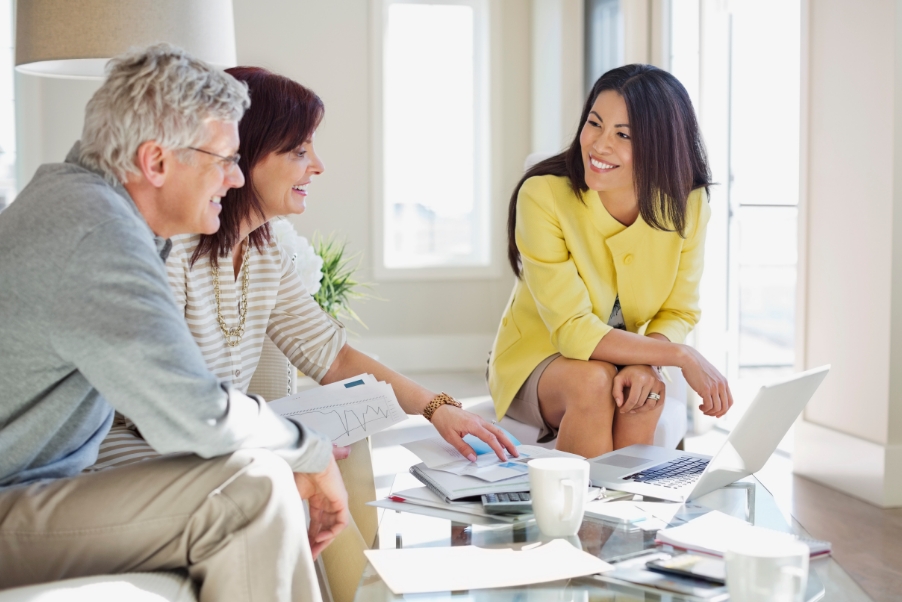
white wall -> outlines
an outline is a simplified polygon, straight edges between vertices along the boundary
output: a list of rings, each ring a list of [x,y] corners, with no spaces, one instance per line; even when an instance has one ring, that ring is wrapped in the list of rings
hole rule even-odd
[[[806,410],[798,429],[794,455],[795,471],[882,506],[902,506],[902,244],[902,19],[898,0],[870,0],[852,3],[841,0],[808,0],[803,17],[805,70],[802,113],[808,138],[803,145],[803,174],[807,174],[801,219],[804,265],[800,284],[805,322],[799,351],[806,368],[831,363],[832,371]]]
[[[49,162],[62,162],[74,143],[79,139],[83,125],[85,105],[101,82],[45,78],[15,73],[16,113],[17,161],[16,167],[18,188],[22,188],[31,178],[39,165]]]

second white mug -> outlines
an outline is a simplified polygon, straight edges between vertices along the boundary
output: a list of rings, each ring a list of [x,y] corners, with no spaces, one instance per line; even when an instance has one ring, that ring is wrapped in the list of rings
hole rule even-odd
[[[735,541],[725,553],[727,583],[731,602],[803,602],[806,589],[810,550],[806,544],[787,537],[763,537],[744,541]]]
[[[533,509],[540,531],[545,535],[551,537],[566,537],[576,535],[582,522],[587,496],[589,477],[589,464],[585,460],[574,458],[541,458],[528,462],[531,495]]]

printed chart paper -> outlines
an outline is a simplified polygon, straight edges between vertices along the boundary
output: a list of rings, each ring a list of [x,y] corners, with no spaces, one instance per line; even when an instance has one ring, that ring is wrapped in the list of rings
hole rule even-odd
[[[451,444],[440,438],[434,437],[402,444],[424,462],[428,468],[462,476],[472,476],[488,482],[496,482],[528,474],[527,460],[546,457],[580,457],[555,450],[547,450],[537,446],[521,445],[516,439],[509,435],[515,444],[520,455],[516,458],[510,457],[505,461],[500,460],[491,448],[470,434],[463,438],[477,453],[477,462],[471,462],[461,455]]]
[[[408,418],[399,404],[390,385],[383,382],[376,382],[372,375],[361,375],[341,382],[307,390],[269,403],[270,408],[284,417],[293,419],[318,432],[331,438],[335,445],[346,446],[403,421]]]

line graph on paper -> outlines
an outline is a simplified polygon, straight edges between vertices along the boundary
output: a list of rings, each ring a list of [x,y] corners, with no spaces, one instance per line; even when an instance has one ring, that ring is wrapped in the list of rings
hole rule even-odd
[[[292,417],[297,419],[304,425],[328,436],[338,445],[346,445],[338,440],[345,438],[359,440],[386,428],[397,421],[391,422],[394,412],[388,406],[387,400],[375,398],[364,402],[358,402],[304,411],[292,412]],[[402,415],[402,419],[407,417]]]
[[[329,437],[335,445],[349,445],[406,419],[406,415],[398,403],[390,386],[384,383],[375,383],[346,389],[319,389],[315,395],[299,394],[270,403],[277,413]]]

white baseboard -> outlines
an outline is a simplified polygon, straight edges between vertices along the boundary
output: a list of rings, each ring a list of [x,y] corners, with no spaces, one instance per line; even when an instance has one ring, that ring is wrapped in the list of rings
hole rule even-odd
[[[795,473],[881,507],[888,508],[902,507],[902,445],[883,445],[862,439],[804,420],[799,420],[795,427],[795,441],[793,453],[793,469]]]
[[[459,335],[407,336],[364,336],[349,342],[359,350],[378,357],[379,361],[391,368],[400,372],[464,371],[485,369],[488,355],[494,340],[494,334],[465,334]]]

